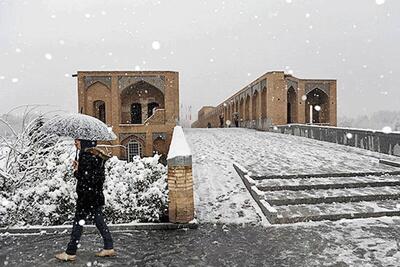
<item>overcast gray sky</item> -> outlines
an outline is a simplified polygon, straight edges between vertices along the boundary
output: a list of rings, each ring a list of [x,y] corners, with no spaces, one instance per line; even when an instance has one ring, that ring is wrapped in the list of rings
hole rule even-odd
[[[199,1],[189,0],[135,1],[67,0],[39,1],[0,0],[0,114],[20,104],[54,104],[71,111],[76,111],[77,96],[76,81],[69,76],[79,70],[170,70],[180,71],[180,85],[181,103],[193,106],[193,114],[202,106],[217,104],[265,72],[273,70],[285,70],[300,78],[332,78],[338,80],[338,114],[354,116],[371,113],[378,110],[400,110],[399,64],[400,60],[400,0],[261,0],[257,1],[219,0]]]

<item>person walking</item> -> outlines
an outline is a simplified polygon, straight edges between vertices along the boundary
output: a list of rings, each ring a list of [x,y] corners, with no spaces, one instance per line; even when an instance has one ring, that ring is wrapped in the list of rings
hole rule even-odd
[[[78,197],[76,204],[76,209],[70,241],[65,251],[54,256],[61,261],[72,261],[76,260],[76,255],[83,228],[87,221],[94,221],[94,222],[102,237],[104,242],[103,250],[97,253],[96,256],[103,257],[116,256],[113,246],[113,239],[105,221],[102,209],[105,203],[103,191],[103,185],[105,178],[105,162],[111,157],[96,147],[98,141],[94,141],[75,139],[75,145],[79,153],[79,160],[73,161],[74,171],[74,175],[77,179],[77,183],[76,190]]]

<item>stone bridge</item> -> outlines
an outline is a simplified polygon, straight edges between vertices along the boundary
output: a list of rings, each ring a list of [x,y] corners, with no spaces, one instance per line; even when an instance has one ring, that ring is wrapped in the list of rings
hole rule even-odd
[[[397,204],[400,197],[400,161],[398,157],[358,148],[298,136],[239,128],[226,128],[222,129],[189,129],[185,131],[193,152],[193,166],[197,213],[200,221],[246,222],[257,221],[257,214],[266,217],[270,223],[290,223],[306,221],[350,219],[400,215],[400,208]],[[257,210],[252,209],[252,204]]]

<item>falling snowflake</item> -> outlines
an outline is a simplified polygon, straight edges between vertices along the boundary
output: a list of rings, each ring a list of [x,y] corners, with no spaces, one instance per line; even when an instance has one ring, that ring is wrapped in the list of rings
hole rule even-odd
[[[70,78],[70,74],[66,73],[63,75],[68,78],[69,76]]]
[[[381,5],[385,3],[385,0],[377,0],[375,1],[377,5]]]
[[[310,16],[309,12],[308,14],[307,12],[305,15],[305,18],[309,18]]]
[[[292,3],[292,0],[286,0],[286,3]]]
[[[300,98],[304,101],[307,100],[307,96],[305,95],[304,95]]]
[[[102,10],[104,11],[101,11],[102,16],[103,15],[106,15],[107,14],[106,11]]]
[[[322,108],[318,105],[317,105],[313,108],[317,111],[320,111],[321,109]]]
[[[214,59],[212,58],[208,61],[213,62],[214,62]]]
[[[112,56],[114,54],[112,52],[108,52],[108,56]]]
[[[16,53],[20,53],[22,50],[19,48],[17,48],[15,49]]]
[[[152,48],[155,50],[159,50],[161,47],[161,45],[159,41],[153,41],[152,44]]]
[[[50,53],[46,53],[45,56],[46,59],[48,60],[52,60],[52,55]]]
[[[346,136],[348,139],[352,139],[353,138],[353,134],[351,133],[347,133]]]
[[[135,67],[135,71],[140,71],[141,70],[140,66],[136,65]]]
[[[5,76],[0,76],[0,80],[4,80],[5,78]]]
[[[92,266],[92,262],[88,262],[87,261],[86,266],[91,267]]]
[[[12,78],[11,82],[12,80],[12,83],[16,83],[20,80],[17,78]]]
[[[79,222],[80,227],[81,226],[85,225],[85,220],[81,219]]]
[[[63,40],[59,40],[59,44],[62,45],[66,44],[65,43],[65,41]]]
[[[85,18],[87,18],[87,19],[91,18],[91,14],[87,13],[85,14]]]

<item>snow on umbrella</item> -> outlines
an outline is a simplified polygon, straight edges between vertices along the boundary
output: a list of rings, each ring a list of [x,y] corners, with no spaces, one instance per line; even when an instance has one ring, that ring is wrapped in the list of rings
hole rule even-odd
[[[116,139],[116,135],[112,131],[106,124],[94,117],[82,114],[69,114],[65,115],[57,116],[48,121],[42,126],[41,130],[49,134],[54,134],[60,136],[65,136],[70,137],[76,139],[81,139],[95,141],[108,141]]]

